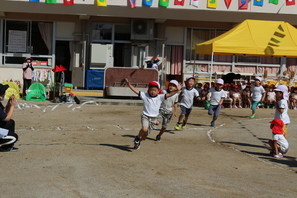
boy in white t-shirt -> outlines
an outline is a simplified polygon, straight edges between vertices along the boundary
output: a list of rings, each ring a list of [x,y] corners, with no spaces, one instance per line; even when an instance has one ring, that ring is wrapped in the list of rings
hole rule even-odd
[[[252,115],[251,114],[250,118],[255,118],[256,109],[258,105],[262,103],[264,100],[266,91],[265,90],[261,84],[261,80],[263,80],[259,77],[255,77],[255,84],[251,87],[251,91],[252,107],[251,105]]]
[[[161,94],[160,84],[158,82],[154,81],[150,82],[148,85],[148,92],[146,93],[142,92],[137,89],[132,85],[131,84],[127,78],[125,78],[125,81],[129,88],[140,97],[143,101],[144,105],[143,104],[143,109],[141,117],[142,127],[139,132],[138,136],[135,137],[134,142],[134,148],[135,150],[140,148],[140,142],[145,139],[148,135],[150,131],[150,130],[154,128],[155,124],[157,124],[157,118],[159,114],[159,110],[161,105],[163,101],[177,93],[180,88],[179,85],[177,90],[167,94]]]
[[[172,115],[177,116],[178,98],[178,94],[176,93],[171,97],[164,101],[163,102],[161,105],[159,112],[159,118],[158,118],[162,124],[162,128],[161,128],[159,133],[156,137],[156,141],[160,141],[161,139],[162,134],[164,133],[172,117]],[[178,81],[174,80],[171,80],[169,83],[168,88],[167,90],[163,90],[163,93],[166,94],[171,92],[176,91],[179,85]]]
[[[211,115],[213,115],[213,119],[211,122],[211,127],[213,127],[215,126],[215,122],[217,119],[219,115],[221,107],[221,105],[223,102],[225,97],[225,93],[223,89],[222,89],[224,82],[222,79],[218,79],[217,78],[215,87],[210,88],[209,92],[211,93],[210,102],[210,106],[208,110],[208,114]]]
[[[290,124],[290,119],[288,113],[288,101],[289,97],[288,90],[287,86],[283,85],[280,85],[275,89],[274,90],[276,94],[276,98],[275,109],[276,107],[274,118],[277,118],[282,120],[284,124],[283,130],[284,134],[284,136],[287,140],[288,136],[288,131],[287,133],[288,127],[289,122]]]
[[[182,98],[180,103],[181,113],[178,119],[178,121],[175,127],[173,127],[177,130],[181,129],[185,129],[187,124],[188,118],[192,110],[194,98],[200,99],[198,91],[194,88],[195,80],[196,79],[192,76],[190,76],[186,78],[185,84],[186,86],[182,88],[180,95]]]
[[[270,127],[272,130],[273,135],[272,136],[272,140],[269,140],[268,143],[270,146],[272,150],[270,154],[277,158],[283,157],[283,154],[286,154],[289,148],[289,144],[283,134],[283,128],[284,124],[282,120],[278,119],[275,119],[270,122],[271,123]]]

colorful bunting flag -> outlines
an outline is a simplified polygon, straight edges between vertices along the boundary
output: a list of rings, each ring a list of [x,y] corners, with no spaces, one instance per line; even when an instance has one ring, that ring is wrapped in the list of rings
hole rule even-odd
[[[50,3],[55,4],[56,2],[56,0],[46,0],[46,3]]]
[[[175,0],[174,3],[174,5],[179,5],[184,6],[184,4],[185,0]]]
[[[254,5],[257,6],[263,6],[264,4],[264,0],[254,0]]]
[[[269,0],[269,3],[277,5],[278,4],[278,0]]]
[[[142,3],[144,5],[148,6],[152,6],[153,2],[153,0],[143,0]]]
[[[40,2],[40,0],[29,0],[29,2]]]
[[[64,0],[63,3],[65,5],[74,5],[74,0]]]
[[[136,0],[129,0],[131,8],[135,8],[136,6]]]
[[[169,5],[169,0],[159,0],[159,6],[166,7],[170,6]]]
[[[106,1],[107,0],[96,0],[97,2],[97,6],[105,6],[106,7],[107,6]]]
[[[241,9],[248,9],[248,0],[238,0],[238,8]]]
[[[232,1],[233,0],[225,0],[225,4],[227,8],[228,10],[230,5]]]
[[[207,8],[211,8],[216,9],[217,7],[217,1],[219,0],[208,0],[207,3]]]
[[[197,7],[198,7],[198,2],[200,1],[196,0],[191,0],[190,5]]]
[[[291,5],[295,5],[295,0],[286,0],[286,4],[287,6]]]

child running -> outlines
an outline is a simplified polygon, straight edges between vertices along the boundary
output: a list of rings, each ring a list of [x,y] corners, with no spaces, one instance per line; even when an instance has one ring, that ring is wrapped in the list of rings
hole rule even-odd
[[[178,121],[175,127],[176,130],[183,129],[187,128],[186,127],[187,122],[193,106],[193,101],[195,96],[199,101],[199,95],[198,91],[194,88],[195,80],[196,79],[192,76],[190,76],[186,78],[185,84],[186,86],[182,88],[180,95],[182,98],[180,103],[181,113],[178,119]]]
[[[270,146],[272,150],[270,153],[272,155],[277,158],[279,158],[283,157],[283,154],[286,154],[289,148],[289,146],[288,142],[284,136],[283,133],[283,128],[284,124],[282,120],[278,119],[275,119],[270,122],[271,123],[270,127],[272,130],[273,135],[272,136],[272,140],[269,140],[268,143]]]
[[[255,118],[256,109],[258,106],[258,105],[262,103],[265,97],[266,90],[265,92],[265,90],[261,84],[262,79],[260,78],[262,77],[255,77],[255,84],[251,87],[251,91],[252,97],[251,96],[252,102],[252,107],[251,105],[252,115],[251,114],[250,118]]]
[[[282,120],[284,124],[283,131],[284,136],[287,140],[288,136],[287,130],[288,128],[288,124],[290,123],[290,119],[288,113],[288,101],[289,97],[288,90],[287,86],[284,85],[280,85],[275,89],[274,90],[276,94],[276,99],[275,108],[276,108],[274,117],[275,119],[277,118]]]
[[[172,117],[172,115],[177,116],[178,98],[178,94],[176,93],[171,97],[164,101],[163,102],[159,111],[159,120],[162,121],[162,128],[161,128],[159,133],[156,137],[156,141],[160,141],[161,139],[162,134],[164,133]],[[163,93],[166,94],[177,90],[179,85],[179,83],[175,80],[171,80],[169,83],[168,88],[167,90],[163,90]]]
[[[219,115],[221,107],[221,105],[223,102],[226,95],[225,94],[224,90],[222,89],[224,82],[222,79],[218,79],[217,78],[215,87],[213,87],[208,91],[211,93],[210,100],[210,106],[208,112],[209,115],[213,115],[213,119],[211,122],[211,127],[213,127],[215,126],[215,122],[217,119]]]
[[[140,148],[140,143],[141,141],[146,139],[146,138],[150,132],[150,130],[154,128],[155,124],[157,124],[157,119],[159,112],[160,106],[163,101],[177,93],[180,87],[178,86],[176,90],[171,92],[167,94],[160,94],[161,88],[160,90],[160,85],[157,81],[153,81],[148,84],[148,92],[146,93],[142,92],[137,89],[132,85],[131,84],[127,78],[125,78],[125,81],[129,88],[135,93],[142,99],[144,104],[142,113],[141,118],[142,127],[139,132],[138,136],[135,137],[134,142],[134,148],[135,150]]]

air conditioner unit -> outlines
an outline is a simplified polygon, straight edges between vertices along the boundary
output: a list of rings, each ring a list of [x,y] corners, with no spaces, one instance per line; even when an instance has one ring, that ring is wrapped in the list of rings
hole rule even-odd
[[[131,40],[152,40],[153,38],[153,21],[148,19],[132,19],[131,26]]]

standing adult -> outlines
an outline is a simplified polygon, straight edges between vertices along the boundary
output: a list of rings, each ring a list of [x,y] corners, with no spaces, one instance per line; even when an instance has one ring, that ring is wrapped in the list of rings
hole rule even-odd
[[[32,82],[32,73],[34,70],[32,63],[33,59],[29,57],[27,57],[24,62],[22,66],[23,72],[23,99],[26,95],[26,91],[30,86]]]

